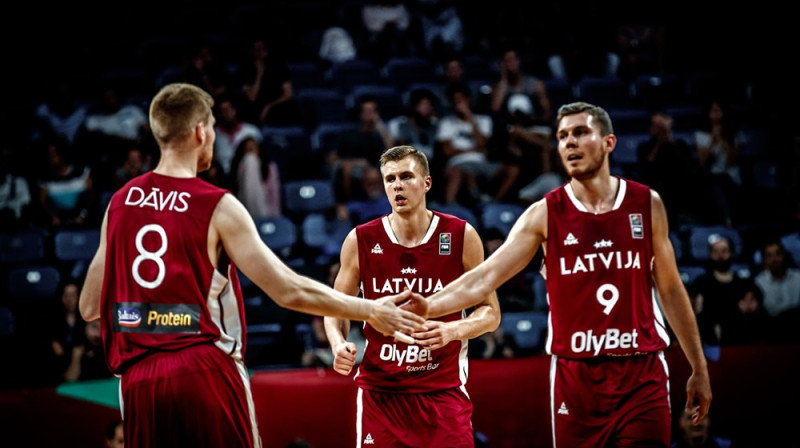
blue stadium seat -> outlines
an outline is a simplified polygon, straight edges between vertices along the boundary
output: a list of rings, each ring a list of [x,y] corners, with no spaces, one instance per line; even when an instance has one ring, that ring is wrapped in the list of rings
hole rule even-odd
[[[689,233],[689,246],[691,259],[697,262],[703,262],[708,260],[709,256],[709,238],[713,235],[717,234],[727,237],[731,244],[732,255],[733,259],[737,259],[742,255],[743,247],[743,240],[741,235],[736,228],[721,226],[695,226],[690,228]]]
[[[382,79],[380,69],[369,59],[358,58],[335,63],[329,67],[325,74],[327,82],[344,92],[356,85],[373,83],[377,80]]]
[[[591,103],[607,109],[630,107],[634,105],[628,85],[617,78],[607,77],[585,76],[575,83],[575,94],[577,99]]]
[[[294,95],[302,114],[304,122],[304,126],[309,129],[316,127],[321,121],[334,122],[344,122],[348,120],[348,114],[345,95],[338,88],[317,87],[319,88],[305,88],[295,90]]]
[[[310,139],[312,151],[322,154],[326,154],[336,149],[338,145],[338,140],[341,134],[346,131],[358,129],[358,123],[352,122],[328,122],[322,121],[313,130],[310,135]]]
[[[627,168],[634,167],[638,162],[638,156],[637,151],[639,145],[649,140],[651,135],[647,132],[642,132],[638,133],[617,133],[617,144],[610,157],[611,162]]]
[[[325,179],[310,179],[285,182],[283,186],[285,208],[287,212],[295,216],[303,216],[313,212],[325,212],[335,205],[335,199],[333,187],[330,181]]]
[[[692,284],[695,280],[706,272],[706,268],[702,266],[688,265],[678,264],[678,271],[682,280],[684,284],[688,286]]]
[[[403,102],[403,97],[400,89],[393,85],[360,84],[352,87],[346,95],[346,106],[349,110],[356,111],[358,106],[359,99],[363,96],[371,96],[376,100],[381,116],[387,119],[401,115],[405,113],[405,106]]]
[[[0,234],[0,264],[9,264],[41,261],[45,256],[45,238],[42,233],[34,231],[26,231],[14,233],[4,233]]]
[[[413,83],[425,82],[429,82],[433,81],[437,78],[435,66],[425,58],[417,57],[394,57],[387,60],[385,64],[381,67],[381,74],[385,82],[398,86],[402,89],[406,88]]]
[[[297,230],[295,225],[289,218],[282,216],[258,218],[254,220],[261,239],[265,242],[270,249],[282,256],[287,256],[294,247],[297,242]]]
[[[510,230],[520,215],[524,212],[525,208],[520,205],[509,203],[500,203],[492,202],[485,205],[480,214],[481,224],[481,229],[485,230],[494,227],[500,229],[506,237]]]
[[[473,226],[476,230],[480,228],[480,224],[476,214],[470,209],[457,203],[443,204],[433,203],[430,204],[430,208],[439,212],[452,215],[465,220]]]
[[[17,301],[36,300],[50,300],[56,297],[61,279],[61,273],[55,266],[47,265],[39,266],[17,267],[9,270],[8,275],[8,292],[11,298]]]
[[[531,354],[544,348],[548,327],[548,313],[545,311],[521,311],[517,312],[506,312],[502,313],[500,328],[502,329],[505,334],[513,338],[517,348],[517,354]]]
[[[92,259],[100,243],[100,230],[96,229],[76,229],[72,230],[60,230],[55,233],[53,239],[55,256],[58,260],[65,261],[87,261]]]

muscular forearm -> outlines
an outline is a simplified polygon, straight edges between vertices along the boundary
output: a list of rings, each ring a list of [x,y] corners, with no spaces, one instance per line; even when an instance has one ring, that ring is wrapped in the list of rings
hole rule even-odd
[[[474,306],[483,301],[485,297],[489,296],[494,290],[489,282],[474,270],[464,274],[458,279],[447,285],[444,289],[429,297],[429,304],[428,317],[433,318],[438,317]]]
[[[705,357],[703,353],[701,341],[695,316],[691,308],[688,296],[679,292],[662,295],[661,299],[662,307],[669,323],[672,328],[687,359],[694,371],[705,370],[707,366]]]
[[[499,325],[500,321],[500,314],[494,309],[488,305],[484,305],[477,308],[465,318],[460,320],[454,321],[450,323],[453,327],[456,340],[473,339],[489,332],[495,331]]]
[[[346,341],[349,332],[350,322],[349,320],[330,317],[325,317],[324,322],[325,332],[330,346],[334,347],[339,344]]]

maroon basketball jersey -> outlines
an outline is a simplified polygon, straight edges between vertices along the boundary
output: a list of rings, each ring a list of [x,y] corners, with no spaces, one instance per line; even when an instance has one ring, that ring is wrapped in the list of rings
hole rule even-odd
[[[214,342],[222,350],[238,360],[242,360],[245,338],[244,309],[234,263],[225,263],[225,256],[221,257],[220,267],[225,275],[214,269],[209,259],[207,247],[210,220],[219,201],[226,191],[197,178],[175,178],[150,172],[132,180],[114,194],[109,205],[106,237],[107,249],[101,307],[104,344],[110,369],[119,375],[133,362],[153,351],[174,350],[205,342]]]
[[[376,299],[401,292],[407,288],[424,296],[428,296],[441,289],[464,272],[462,259],[465,221],[450,215],[434,212],[427,234],[417,247],[406,247],[399,244],[392,230],[387,215],[356,227],[362,292],[366,299]],[[386,337],[366,323],[363,330],[367,341],[364,355],[355,377],[357,385],[363,389],[382,391],[402,391],[408,393],[431,392],[465,385],[468,372],[466,340],[450,342],[447,346],[432,351],[413,344],[409,345]],[[463,317],[463,311],[438,318],[443,321],[452,321]]]
[[[618,194],[611,211],[596,215],[588,211],[575,196],[569,183],[546,194],[548,223],[545,264],[547,289],[550,308],[550,334],[546,345],[549,353],[569,358],[582,358],[606,355],[631,355],[657,351],[667,347],[669,339],[655,294],[652,273],[653,250],[652,246],[651,197],[649,187],[628,180],[620,179]]]

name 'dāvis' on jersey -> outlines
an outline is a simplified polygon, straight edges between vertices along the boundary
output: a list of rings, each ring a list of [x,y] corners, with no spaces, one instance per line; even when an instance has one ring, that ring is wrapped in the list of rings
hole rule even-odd
[[[631,251],[613,251],[605,253],[594,253],[582,254],[575,257],[560,257],[560,271],[561,275],[568,275],[589,272],[594,272],[600,268],[611,269],[641,269],[641,257],[639,252]]]
[[[164,192],[157,188],[151,188],[150,192],[147,192],[141,188],[137,187],[131,187],[125,200],[125,205],[143,208],[148,207],[158,211],[169,211],[184,212],[189,209],[186,200],[191,197],[191,193],[174,191]]]

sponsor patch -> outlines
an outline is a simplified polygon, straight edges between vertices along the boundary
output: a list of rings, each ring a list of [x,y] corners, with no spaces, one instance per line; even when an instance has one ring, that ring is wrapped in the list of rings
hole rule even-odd
[[[114,331],[124,333],[182,334],[190,334],[199,333],[200,307],[197,305],[175,304],[125,303],[115,303],[113,307],[114,317]]]

